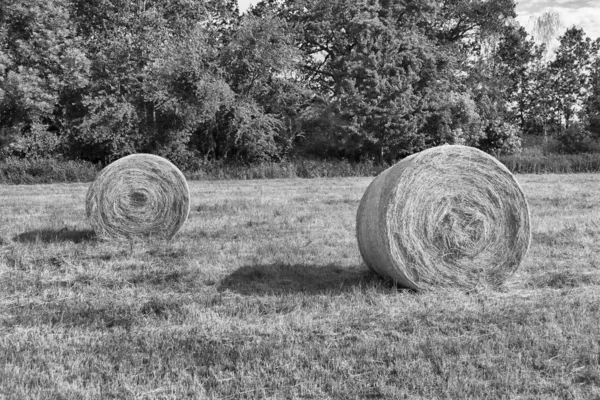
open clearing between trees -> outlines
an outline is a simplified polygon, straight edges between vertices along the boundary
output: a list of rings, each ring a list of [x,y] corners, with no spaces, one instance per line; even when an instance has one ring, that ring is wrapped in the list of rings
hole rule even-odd
[[[355,234],[355,216],[360,198],[372,178],[190,182],[192,205],[188,221],[172,242],[155,241],[131,245],[96,241],[85,218],[84,198],[89,184],[66,184],[27,186],[0,186],[0,399],[81,399],[86,398],[169,399],[192,398],[223,399],[386,399],[409,398],[600,398],[600,174],[571,175],[517,175],[531,206],[533,241],[526,260],[501,290],[467,294],[455,291],[421,294],[400,290],[367,271],[359,255]]]

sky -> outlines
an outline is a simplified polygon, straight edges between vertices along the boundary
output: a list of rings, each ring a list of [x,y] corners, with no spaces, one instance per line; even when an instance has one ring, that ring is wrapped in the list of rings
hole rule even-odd
[[[595,39],[600,37],[600,0],[517,0],[517,6],[516,10],[518,15],[517,20],[530,31],[533,25],[531,18],[539,16],[543,13],[551,10],[558,13],[565,28],[575,25],[580,28],[583,28],[589,38]],[[250,4],[254,4],[259,0],[238,0],[240,9],[242,12],[248,8]]]
[[[256,4],[258,0],[238,0],[238,5],[240,9],[240,11],[244,11],[248,8],[250,4]]]
[[[583,29],[587,36],[593,39],[600,37],[600,0],[517,0],[517,6],[516,10],[518,15],[517,19],[529,32],[533,25],[531,18],[539,16],[548,11],[553,11],[559,14],[560,19],[564,26],[563,30],[574,25]]]

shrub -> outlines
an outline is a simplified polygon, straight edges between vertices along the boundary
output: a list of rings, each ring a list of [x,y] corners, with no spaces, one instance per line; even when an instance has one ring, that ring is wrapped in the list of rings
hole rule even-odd
[[[497,121],[493,121],[488,124],[484,131],[484,136],[479,140],[478,147],[486,152],[497,156],[500,155],[519,153],[521,149],[521,141],[519,128],[514,125],[509,123]]]
[[[524,134],[522,138],[522,151],[518,154],[525,155],[531,155],[542,156],[550,154],[555,154],[560,153],[559,148],[560,144],[556,138],[552,137],[544,136],[530,135]]]
[[[559,151],[563,153],[570,154],[598,152],[600,147],[591,133],[582,126],[578,124],[572,124],[570,127],[559,132],[556,137],[559,142]]]

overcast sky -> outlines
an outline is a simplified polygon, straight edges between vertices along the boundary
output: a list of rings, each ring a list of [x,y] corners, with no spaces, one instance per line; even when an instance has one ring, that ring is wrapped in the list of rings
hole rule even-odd
[[[547,11],[552,10],[559,13],[561,20],[566,27],[570,27],[573,25],[583,28],[587,35],[593,39],[600,37],[600,0],[517,0],[517,20],[530,31],[531,27],[531,17],[538,16]],[[259,0],[238,0],[240,9],[242,11],[246,10],[251,3],[254,4]]]

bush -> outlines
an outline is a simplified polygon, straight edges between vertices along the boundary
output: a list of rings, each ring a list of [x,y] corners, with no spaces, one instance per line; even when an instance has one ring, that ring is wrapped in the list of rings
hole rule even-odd
[[[0,146],[0,158],[12,157],[19,158],[42,158],[51,154],[56,154],[60,141],[56,133],[48,131],[45,125],[37,123],[31,123],[29,127],[29,131],[22,135],[20,130],[24,130],[24,124],[20,124],[16,127],[6,127],[0,128],[1,135]]]
[[[553,137],[543,136],[529,135],[525,134],[522,138],[522,151],[518,154],[523,155],[539,156],[539,157],[550,154],[556,154],[560,153],[559,146],[560,148],[560,144],[557,139]]]
[[[484,151],[494,155],[502,155],[518,153],[521,149],[521,141],[519,128],[514,125],[509,123],[495,121],[488,124],[484,131],[484,136],[479,140],[478,147]]]
[[[600,147],[594,137],[592,133],[587,130],[582,126],[578,124],[572,124],[570,127],[559,132],[556,137],[559,142],[559,151],[566,154],[589,153],[600,151]]]

